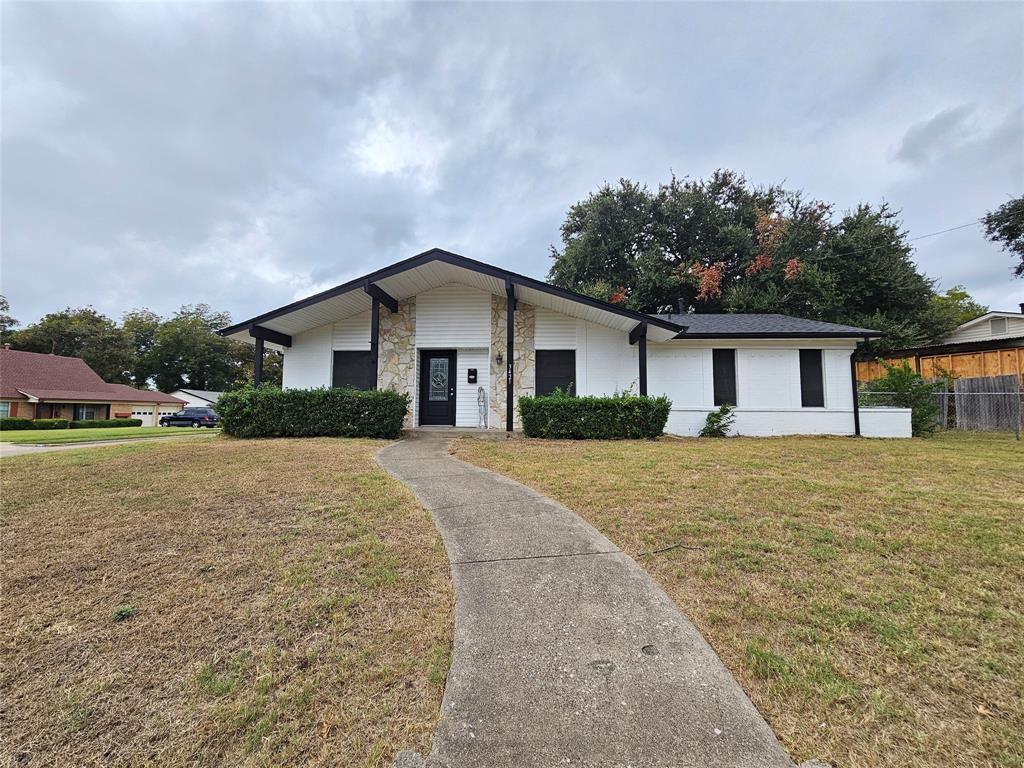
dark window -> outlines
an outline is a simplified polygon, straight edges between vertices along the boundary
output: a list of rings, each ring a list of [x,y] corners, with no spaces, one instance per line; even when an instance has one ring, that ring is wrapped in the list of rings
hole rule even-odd
[[[800,353],[800,374],[802,407],[824,407],[824,388],[822,354],[822,350],[812,350],[802,349]]]
[[[90,404],[76,404],[74,407],[74,420],[91,420],[97,418],[97,406]]]
[[[713,349],[713,371],[714,405],[719,406],[726,404],[737,405],[735,353],[735,349]]]
[[[332,386],[337,388],[344,387],[349,387],[366,390],[374,388],[375,375],[371,377],[370,366],[370,351],[334,351]]]
[[[570,394],[575,394],[575,350],[536,350],[536,392],[537,396],[551,394],[555,389],[559,389]]]

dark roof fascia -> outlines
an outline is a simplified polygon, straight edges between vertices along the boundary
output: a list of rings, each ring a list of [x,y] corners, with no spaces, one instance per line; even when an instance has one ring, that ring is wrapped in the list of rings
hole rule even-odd
[[[1003,349],[1024,347],[1024,336],[988,340],[929,345],[925,346],[899,349],[885,355],[886,358],[893,357],[912,357],[918,355],[953,354],[968,352],[991,351]]]
[[[226,336],[245,330],[253,326],[310,306],[326,300],[434,261],[438,261],[470,270],[552,295],[643,322],[676,332],[682,329],[682,325],[631,310],[572,291],[554,286],[539,280],[515,273],[444,250],[434,248],[322,292],[220,330],[221,335]]]
[[[787,332],[753,333],[749,332],[737,333],[680,333],[672,340],[701,339],[789,339],[812,338],[852,338],[859,339],[882,338],[885,334],[878,332],[861,332],[838,331],[834,332]]]

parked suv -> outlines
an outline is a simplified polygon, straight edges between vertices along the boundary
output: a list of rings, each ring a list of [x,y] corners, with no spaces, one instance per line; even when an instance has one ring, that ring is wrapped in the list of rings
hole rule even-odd
[[[218,420],[217,413],[210,407],[189,407],[170,415],[162,416],[159,420],[159,426],[164,427],[174,426],[183,427],[217,427]]]

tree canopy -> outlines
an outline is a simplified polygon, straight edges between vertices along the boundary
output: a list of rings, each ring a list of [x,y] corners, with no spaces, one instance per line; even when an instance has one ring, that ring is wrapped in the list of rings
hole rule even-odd
[[[80,357],[106,381],[146,388],[152,385],[165,393],[182,387],[218,391],[235,389],[251,379],[253,363],[252,347],[217,335],[219,329],[230,324],[230,316],[203,304],[183,306],[167,319],[145,308],[126,313],[120,325],[91,307],[65,310],[50,314],[20,330],[5,331],[5,339],[15,349]],[[264,381],[280,384],[281,367],[279,354],[268,350],[264,364]]]
[[[755,186],[733,171],[719,170],[706,179],[680,179],[674,176],[654,190],[627,179],[604,186],[571,207],[561,228],[561,248],[551,247],[553,262],[547,278],[554,284],[646,312],[677,311],[677,303],[686,312],[774,312],[877,329],[889,334],[876,348],[879,352],[936,338],[951,330],[951,313],[932,301],[936,294],[933,281],[918,271],[897,212],[886,205],[863,204],[839,216],[831,203],[808,199],[800,192],[776,186]]]
[[[1015,276],[1024,278],[1024,195],[1009,201],[983,217],[982,221],[987,237],[990,241],[1001,243],[1004,250],[1012,254],[1014,258],[1019,260],[1014,269]]]

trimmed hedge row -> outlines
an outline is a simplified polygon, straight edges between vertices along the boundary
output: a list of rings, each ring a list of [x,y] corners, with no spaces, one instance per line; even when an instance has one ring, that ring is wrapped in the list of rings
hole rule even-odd
[[[69,422],[67,419],[57,418],[43,418],[34,420],[30,429],[37,430],[48,430],[65,429],[69,427]]]
[[[34,420],[17,417],[2,417],[0,421],[0,430],[42,430],[117,427],[142,427],[142,419],[98,419],[71,421],[59,418],[43,418]]]
[[[553,439],[653,439],[663,434],[672,402],[666,397],[657,398],[623,395],[608,397],[576,397],[561,393],[551,395],[519,398],[519,408],[525,436]]]
[[[268,386],[257,388],[249,387],[224,394],[217,402],[218,421],[225,433],[239,438],[328,436],[394,438],[398,436],[410,404],[410,396],[389,390],[366,390],[321,388],[300,390],[295,389],[283,390]]]
[[[106,428],[110,427],[114,428],[125,427],[142,427],[142,420],[133,418],[115,418],[111,419],[94,419],[70,421],[70,429],[91,428]]]

